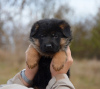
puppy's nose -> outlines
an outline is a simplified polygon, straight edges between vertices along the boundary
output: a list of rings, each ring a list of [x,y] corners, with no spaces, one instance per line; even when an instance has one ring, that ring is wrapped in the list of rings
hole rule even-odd
[[[45,47],[48,48],[52,48],[52,45],[50,44],[46,44]]]

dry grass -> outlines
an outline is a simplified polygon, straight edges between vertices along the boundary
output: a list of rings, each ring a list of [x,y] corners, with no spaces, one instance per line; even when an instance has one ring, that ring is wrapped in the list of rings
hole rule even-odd
[[[17,54],[13,54],[6,52],[4,52],[0,50],[0,84],[5,84],[6,83],[8,79],[12,78],[14,75],[25,67],[25,58],[22,56],[18,56]]]
[[[100,89],[100,61],[94,60],[89,61],[91,60],[88,61],[86,60],[83,61],[74,61],[74,62],[71,68],[71,80],[74,85],[76,89]]]
[[[76,89],[100,89],[100,61],[95,60],[91,60],[77,61],[75,60],[71,68],[71,80],[74,85]],[[3,52],[0,51],[0,84],[4,84],[8,81],[7,80],[11,78],[17,73],[25,67],[25,62],[24,53],[23,56],[18,56],[13,54],[13,55],[9,53]]]

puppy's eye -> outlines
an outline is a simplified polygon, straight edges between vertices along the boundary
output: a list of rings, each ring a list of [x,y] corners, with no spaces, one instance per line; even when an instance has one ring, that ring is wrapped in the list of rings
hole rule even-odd
[[[54,34],[51,35],[55,38],[58,38],[58,36]]]
[[[39,36],[44,37],[46,36],[42,34],[42,35]]]

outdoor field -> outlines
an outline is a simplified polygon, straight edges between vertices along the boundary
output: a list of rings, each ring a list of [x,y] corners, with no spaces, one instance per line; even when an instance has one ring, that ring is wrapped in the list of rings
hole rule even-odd
[[[80,61],[81,59],[76,60],[75,58],[72,66],[71,69],[71,77],[70,79],[71,81],[74,85],[76,89],[99,89],[100,87],[100,61],[98,61],[94,59],[95,60],[90,60],[84,59],[81,61]],[[8,79],[12,78],[13,76],[24,68],[25,68],[25,58],[20,56],[21,57],[12,56],[8,53],[3,54],[3,51],[2,53],[2,57],[0,54],[0,84],[4,84],[6,83]]]
[[[58,43],[61,43],[61,38],[66,38],[68,42],[68,36],[64,36],[69,34],[71,38],[72,36],[72,40],[70,44],[71,53],[74,60],[73,64],[70,69],[71,69],[71,75],[70,79],[76,89],[100,89],[100,0],[0,0],[0,84],[6,84],[7,80],[8,80],[14,76],[23,69],[25,68],[25,52],[27,49],[30,43],[30,38],[32,35],[32,39],[31,41],[35,38],[36,40],[36,44],[40,45],[42,45],[41,41],[42,37],[48,38],[48,34],[51,37],[53,37],[49,39],[60,40],[55,42],[59,47],[56,46],[52,48],[54,49],[63,47]],[[62,29],[59,22],[59,24],[57,24],[58,27],[50,22],[49,25],[45,24],[48,27],[43,26],[43,29],[41,25],[39,27],[39,23],[35,23],[38,21],[47,19],[51,20],[52,18],[62,20],[64,20],[64,26]],[[42,30],[49,30],[53,32],[47,32]],[[60,31],[62,35],[57,35]],[[57,30],[59,32],[55,33],[54,30],[56,31]],[[55,26],[53,30],[52,25]],[[39,36],[39,37],[35,35],[36,34],[40,35]],[[66,26],[65,23],[69,23]],[[41,33],[38,33],[40,29]],[[53,46],[53,41],[51,43]],[[33,26],[38,25],[35,27]],[[44,36],[42,34],[43,32]],[[33,31],[32,33],[30,32]],[[45,42],[46,44],[46,39]]]

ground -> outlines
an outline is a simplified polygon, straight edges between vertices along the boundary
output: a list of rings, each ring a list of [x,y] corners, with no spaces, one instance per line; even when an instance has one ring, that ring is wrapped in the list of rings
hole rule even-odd
[[[74,61],[74,62],[71,68],[71,80],[74,85],[76,89],[100,89],[100,61],[92,60],[87,60],[89,61],[85,60],[83,61]]]
[[[73,84],[74,85],[76,89],[100,89],[100,61],[95,60],[91,60],[85,59],[81,61],[80,61],[81,59],[76,60],[75,58],[74,61],[74,62],[71,68],[71,77],[70,79]],[[21,57],[19,57],[19,59],[16,57],[8,55],[10,56],[7,56],[7,54],[4,55],[6,55],[4,59],[4,56],[2,59],[3,54],[2,57],[0,54],[0,84],[4,84],[6,83],[8,79],[12,78],[13,76],[24,68],[25,68],[25,58]]]

